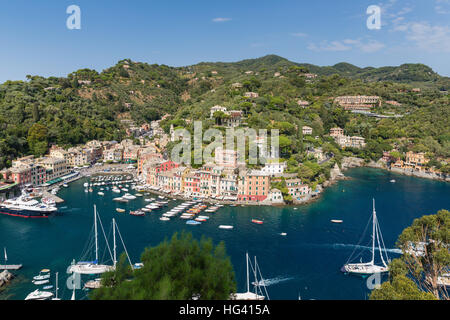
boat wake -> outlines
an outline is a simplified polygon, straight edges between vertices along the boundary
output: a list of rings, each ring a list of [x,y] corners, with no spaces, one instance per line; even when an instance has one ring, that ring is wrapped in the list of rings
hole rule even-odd
[[[271,279],[264,279],[259,281],[259,285],[265,285],[266,287],[269,286],[277,284],[294,279],[293,277],[283,277],[279,276]],[[255,285],[255,282],[252,282],[253,285]]]
[[[363,249],[370,250],[373,248],[371,247],[358,245],[346,244],[341,244],[337,243],[330,246],[334,247],[332,248],[339,249]],[[402,252],[401,250],[396,248],[392,248],[390,249],[386,248],[386,251],[392,253],[402,254]],[[374,248],[377,250],[379,250],[378,246]]]

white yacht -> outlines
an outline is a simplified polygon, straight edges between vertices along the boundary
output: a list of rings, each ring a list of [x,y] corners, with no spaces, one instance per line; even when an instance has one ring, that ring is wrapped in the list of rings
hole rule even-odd
[[[27,300],[46,300],[51,298],[52,296],[53,298],[53,293],[46,291],[41,291],[38,289],[36,289],[36,290],[27,295],[28,296],[24,299]]]
[[[43,203],[31,198],[26,195],[23,195],[15,199],[7,200],[0,204],[0,213],[3,214],[28,218],[39,217],[47,217],[51,214],[57,212],[58,209],[54,206]]]

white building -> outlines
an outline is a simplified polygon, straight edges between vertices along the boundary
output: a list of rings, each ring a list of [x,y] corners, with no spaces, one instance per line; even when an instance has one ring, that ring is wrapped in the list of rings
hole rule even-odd
[[[279,189],[274,188],[273,190],[272,188],[268,194],[268,201],[269,201],[273,204],[280,204],[284,203],[284,201],[282,193]]]
[[[227,112],[227,108],[225,107],[219,106],[221,105],[215,105],[217,106],[213,106],[210,110],[210,118],[212,119],[214,117],[214,113],[218,111],[220,111],[225,113]]]
[[[265,164],[265,166],[260,170],[263,172],[272,176],[279,175],[281,175],[287,167],[287,163],[285,162],[279,162],[273,161]]]
[[[307,126],[303,126],[302,129],[303,136],[304,135],[312,135],[313,129],[311,127]]]

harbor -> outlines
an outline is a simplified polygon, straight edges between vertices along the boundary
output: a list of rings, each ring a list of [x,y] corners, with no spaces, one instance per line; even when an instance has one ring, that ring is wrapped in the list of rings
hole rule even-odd
[[[364,279],[344,275],[340,270],[356,246],[372,212],[372,198],[376,199],[376,210],[389,257],[394,259],[400,253],[394,248],[398,235],[416,218],[450,206],[448,198],[449,187],[446,183],[398,175],[376,169],[358,168],[347,171],[352,180],[342,180],[326,189],[319,200],[308,205],[282,207],[225,205],[209,204],[202,200],[176,200],[152,192],[132,190],[132,182],[107,185],[105,181],[98,181],[97,175],[110,176],[108,172],[81,178],[60,189],[56,195],[65,201],[58,205],[58,214],[45,219],[22,219],[10,216],[0,216],[0,247],[7,247],[10,264],[23,264],[22,269],[10,271],[28,280],[7,286],[12,299],[22,300],[37,289],[53,286],[48,291],[55,295],[57,271],[59,275],[60,289],[58,295],[61,299],[71,299],[73,291],[65,286],[68,275],[66,271],[73,261],[95,260],[95,256],[84,256],[83,251],[93,225],[93,208],[95,204],[108,241],[112,241],[112,218],[116,221],[131,261],[137,263],[144,248],[156,245],[180,231],[191,232],[195,238],[211,237],[215,243],[224,241],[235,270],[238,292],[246,292],[246,274],[245,255],[256,256],[263,273],[270,299],[281,299],[296,300],[300,292],[302,299],[366,299],[369,292]],[[76,299],[87,299],[88,292],[98,287],[97,277],[83,277],[83,285],[76,292]],[[99,260],[106,265],[112,265],[103,235],[99,228]],[[31,281],[48,268],[50,276],[48,282],[37,285]],[[366,258],[370,253],[371,240],[369,236],[359,248]],[[122,197],[127,193],[135,197],[125,202],[112,201],[118,197]],[[85,192],[85,183],[105,183],[92,187],[93,192]],[[129,189],[118,193],[112,191],[113,186]],[[132,215],[132,212],[143,211],[144,216]],[[117,255],[125,251],[119,247]],[[428,195],[423,197],[424,189]]]

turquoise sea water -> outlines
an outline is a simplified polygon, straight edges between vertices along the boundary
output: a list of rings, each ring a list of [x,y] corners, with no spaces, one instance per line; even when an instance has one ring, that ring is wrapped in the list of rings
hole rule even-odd
[[[27,294],[36,288],[30,281],[43,268],[49,268],[54,272],[58,271],[62,298],[69,299],[72,293],[64,286],[67,276],[65,272],[72,259],[79,259],[91,232],[93,223],[93,204],[96,204],[107,234],[111,228],[111,220],[114,216],[133,262],[138,262],[140,254],[146,246],[157,244],[177,231],[184,230],[191,231],[196,238],[203,236],[211,237],[216,243],[223,240],[233,263],[240,293],[245,291],[246,281],[245,256],[247,250],[252,257],[256,254],[262,274],[268,283],[267,289],[271,299],[297,299],[299,294],[304,299],[366,299],[369,291],[363,278],[342,274],[340,269],[355,248],[370,217],[372,208],[372,196],[376,201],[376,208],[386,247],[392,249],[398,236],[404,228],[411,224],[414,218],[433,213],[440,209],[450,209],[450,184],[442,182],[403,176],[376,169],[359,168],[347,171],[347,175],[354,179],[342,181],[325,190],[319,200],[308,205],[279,208],[273,207],[224,207],[212,214],[207,222],[197,226],[186,225],[184,220],[177,218],[165,222],[159,220],[161,213],[176,205],[180,201],[170,201],[168,208],[158,213],[148,213],[146,217],[137,217],[115,211],[116,206],[135,211],[147,204],[142,197],[125,204],[110,201],[119,195],[105,190],[105,197],[97,196],[99,186],[91,193],[85,193],[82,185],[86,180],[80,180],[61,190],[58,195],[66,201],[60,206],[62,214],[46,219],[25,219],[0,215],[0,247],[7,247],[9,263],[24,263],[24,268],[16,272],[19,277],[7,290],[0,294],[0,299],[24,299]],[[233,230],[217,229],[220,224],[235,225]],[[264,225],[251,224],[251,218],[264,219]],[[369,256],[369,248],[359,248],[358,253],[363,251],[363,258]],[[330,219],[343,219],[343,224],[332,224]],[[87,292],[78,291],[77,298],[84,299]],[[398,257],[396,250],[389,250],[390,258]],[[100,239],[101,257],[105,255],[104,244]],[[360,245],[368,245],[370,241],[369,234]],[[389,183],[394,178],[397,183]],[[281,236],[282,231],[288,235]]]

